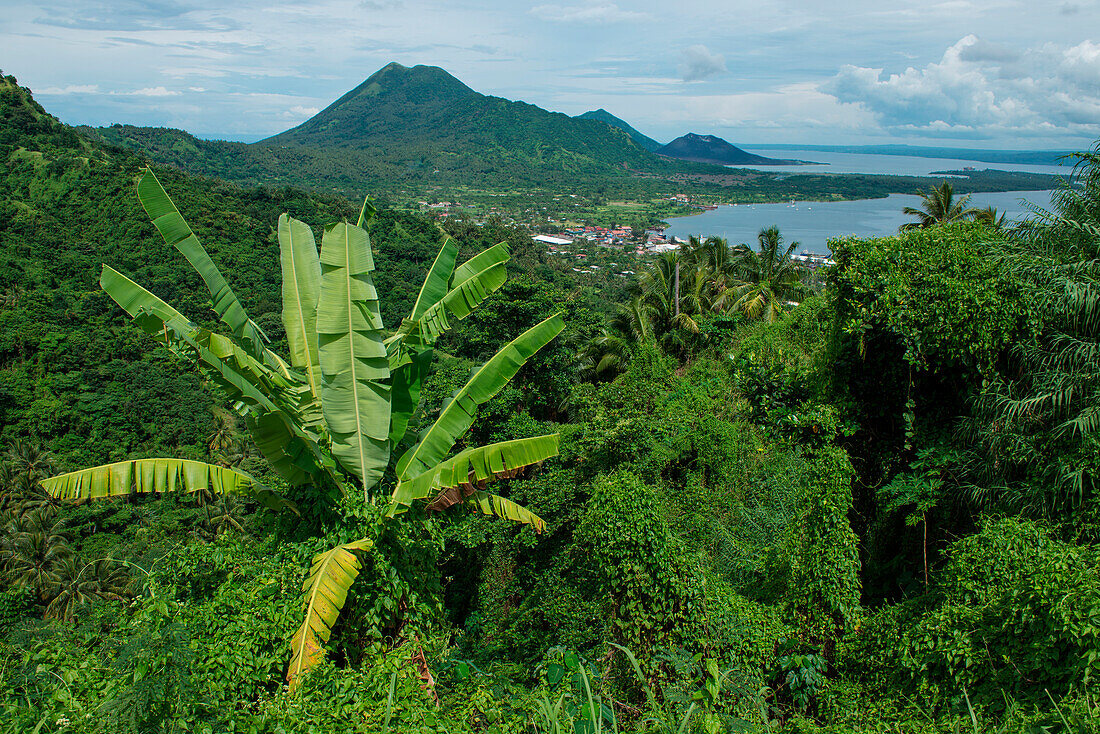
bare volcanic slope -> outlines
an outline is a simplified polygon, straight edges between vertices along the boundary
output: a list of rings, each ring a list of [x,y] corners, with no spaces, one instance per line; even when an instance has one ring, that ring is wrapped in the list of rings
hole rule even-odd
[[[714,135],[701,135],[689,133],[654,151],[659,155],[682,160],[723,165],[796,165],[805,161],[777,159],[751,154]]]

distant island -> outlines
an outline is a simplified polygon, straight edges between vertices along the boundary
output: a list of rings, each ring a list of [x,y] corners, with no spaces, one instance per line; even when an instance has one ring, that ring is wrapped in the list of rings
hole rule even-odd
[[[749,153],[714,135],[700,135],[693,133],[688,133],[657,149],[656,154],[670,158],[688,161],[721,165],[757,165],[764,166],[787,165],[807,165],[807,161],[770,158]]]
[[[1072,154],[1071,150],[1006,150],[921,146],[899,144],[879,145],[831,145],[762,143],[749,146],[756,149],[777,150],[803,150],[825,152],[903,156],[971,160],[991,163],[1045,165],[1065,165],[1064,157]]]

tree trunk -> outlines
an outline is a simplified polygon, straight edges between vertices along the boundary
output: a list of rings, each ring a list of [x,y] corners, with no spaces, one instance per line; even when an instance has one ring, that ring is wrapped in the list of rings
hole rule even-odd
[[[674,289],[675,315],[677,321],[680,314],[680,299],[679,295],[680,287],[680,263],[678,258],[675,265]]]

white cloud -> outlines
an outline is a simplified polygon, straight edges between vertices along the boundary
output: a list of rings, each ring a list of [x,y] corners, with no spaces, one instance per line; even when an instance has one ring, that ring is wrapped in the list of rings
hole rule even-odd
[[[169,90],[163,86],[148,87],[129,92],[118,92],[118,94],[127,94],[135,96],[160,97],[176,96],[181,94],[179,91]]]
[[[298,118],[303,117],[311,117],[319,113],[320,109],[316,107],[308,107],[300,105],[295,105],[289,109],[289,116]]]
[[[701,80],[723,72],[727,71],[725,60],[721,54],[710,52],[705,45],[697,44],[684,50],[682,61],[679,67],[680,76],[685,81]]]
[[[540,19],[557,22],[610,23],[633,22],[648,20],[651,16],[647,13],[620,9],[616,3],[605,3],[574,6],[566,6],[549,4],[536,6],[531,9],[530,13]]]
[[[1018,51],[986,43],[969,34],[948,48],[940,60],[920,68],[909,67],[901,73],[885,74],[883,69],[847,65],[820,89],[845,103],[862,105],[889,130],[975,137],[1010,134],[1070,134],[1095,136],[1100,129],[1100,46],[1087,40],[1069,49],[1051,44]]]
[[[97,85],[68,85],[64,87],[46,87],[35,91],[35,95],[61,95],[97,93],[99,89]]]

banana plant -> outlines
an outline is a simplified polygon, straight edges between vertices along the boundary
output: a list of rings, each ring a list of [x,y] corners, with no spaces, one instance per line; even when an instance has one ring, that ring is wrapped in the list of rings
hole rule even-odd
[[[526,362],[565,327],[558,313],[518,336],[479,368],[420,436],[409,436],[408,423],[417,407],[437,339],[504,283],[509,250],[503,242],[456,266],[458,245],[446,236],[409,314],[391,334],[384,329],[372,274],[375,267],[366,224],[375,212],[366,201],[356,224],[341,222],[325,227],[319,253],[311,227],[283,213],[277,227],[282,275],[282,317],[289,349],[288,360],[271,351],[268,338],[254,322],[151,170],[145,169],[137,185],[138,198],[163,238],[183,254],[204,280],[226,334],[205,329],[121,273],[105,265],[99,283],[147,334],[226,391],[271,467],[288,485],[323,492],[363,491],[366,501],[385,504],[385,517],[393,518],[420,502],[431,512],[462,504],[480,512],[526,524],[541,533],[546,523],[531,511],[485,489],[491,480],[509,477],[558,453],[557,433],[452,451],[476,418],[478,407],[498,393]],[[45,480],[42,484],[57,499],[81,500],[169,491],[246,494],[274,509],[298,512],[294,504],[243,472],[189,460],[156,458],[127,461],[73,472]],[[323,647],[361,569],[361,555],[372,543],[365,537],[317,555],[303,585],[304,621],[294,636],[287,678],[291,686],[323,657]],[[380,492],[380,480],[392,466],[397,481],[392,493]],[[394,463],[396,447],[410,445]]]

